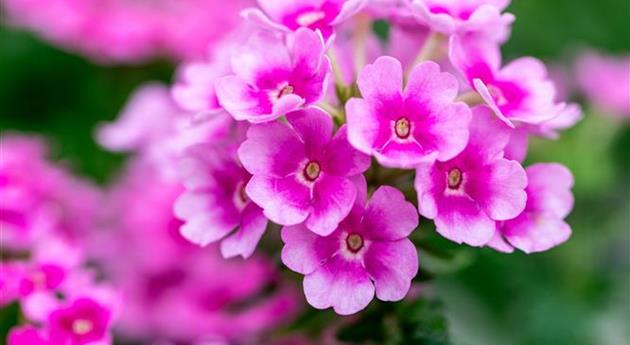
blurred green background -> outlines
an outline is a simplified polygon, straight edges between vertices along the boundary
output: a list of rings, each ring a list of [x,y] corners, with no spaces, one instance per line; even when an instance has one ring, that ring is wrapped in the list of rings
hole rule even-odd
[[[568,220],[575,232],[569,242],[548,252],[531,255],[520,254],[504,255],[485,249],[463,249],[466,259],[458,270],[447,270],[436,279],[433,290],[443,301],[453,343],[465,345],[575,345],[630,344],[630,128],[614,122],[585,104],[585,120],[562,135],[560,141],[533,141],[528,161],[558,161],[567,165],[576,177],[575,193],[577,205]],[[29,33],[0,26],[0,127],[3,132],[11,130],[39,133],[51,139],[54,157],[63,160],[79,173],[101,183],[109,181],[121,166],[124,158],[99,149],[91,138],[96,123],[113,119],[135,87],[147,80],[170,81],[175,66],[165,61],[156,61],[140,66],[115,67],[94,65],[85,59],[50,46]],[[511,40],[504,49],[507,60],[524,55],[531,55],[556,63],[569,64],[575,54],[585,47],[593,47],[604,52],[630,55],[630,0],[515,0],[509,10],[517,16]]]

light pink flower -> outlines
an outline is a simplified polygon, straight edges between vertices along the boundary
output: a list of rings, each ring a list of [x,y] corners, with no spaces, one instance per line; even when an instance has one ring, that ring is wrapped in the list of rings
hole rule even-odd
[[[575,66],[579,86],[589,101],[614,116],[630,118],[630,56],[622,56],[618,57],[610,56],[606,56],[593,52],[588,52],[580,56]]]
[[[532,57],[523,57],[511,62],[505,66],[501,68],[501,55],[497,44],[472,35],[453,35],[450,41],[449,56],[452,63],[466,79],[470,85],[481,97],[501,120],[513,128],[517,123],[538,124],[551,120],[561,112],[566,105],[555,103],[555,87],[552,81],[548,78],[546,68],[542,62]]]
[[[503,42],[508,38],[510,31],[510,26],[514,20],[513,14],[500,14],[509,4],[511,0],[406,0],[411,10],[412,14],[419,23],[427,26],[434,31],[449,35],[456,33],[473,32],[480,34],[494,41]]]
[[[526,169],[528,180],[527,191],[527,204],[524,211],[516,218],[506,221],[501,224],[497,233],[497,239],[488,245],[502,252],[511,252],[516,248],[528,253],[545,251],[566,241],[571,236],[571,228],[564,220],[568,215],[573,207],[574,199],[571,191],[574,181],[572,174],[566,167],[556,163],[539,163],[531,166]]]
[[[471,117],[470,109],[463,102],[454,102],[458,89],[457,80],[452,75],[442,72],[437,64],[429,61],[417,65],[412,71],[404,91],[402,90],[403,82],[401,62],[391,57],[380,57],[374,63],[365,67],[361,72],[357,81],[363,98],[351,98],[346,105],[349,141],[357,150],[374,156],[383,166],[392,167],[411,168],[422,162],[438,160],[443,161],[454,157],[464,148],[468,139],[468,127]]]
[[[245,192],[245,187],[252,176],[240,164],[236,156],[236,145],[221,147],[205,145],[198,145],[189,149],[182,161],[180,168],[186,190],[177,200],[174,206],[175,215],[184,222],[180,230],[183,237],[196,244],[204,246],[214,242],[221,241],[221,253],[227,258],[239,255],[245,258],[251,256],[264,232],[268,222],[263,214],[262,209],[250,200]]]
[[[405,200],[403,194],[393,187],[381,186],[374,193],[370,201],[366,203],[365,190],[350,213],[329,236],[323,237],[313,233],[303,225],[290,226],[282,228],[282,239],[285,244],[282,251],[282,260],[291,270],[305,275],[304,282],[304,290],[307,301],[316,308],[321,309],[332,307],[339,314],[346,315],[355,313],[365,308],[375,296],[384,301],[397,301],[403,299],[409,289],[412,278],[418,273],[418,256],[415,246],[407,237],[418,226],[418,215],[413,205]]]
[[[503,159],[503,149],[509,139],[509,132],[505,125],[491,116],[489,109],[483,105],[473,109],[475,119],[472,123],[470,140],[465,150],[456,157],[446,162],[426,163],[419,165],[416,171],[415,187],[418,194],[418,203],[420,214],[435,221],[437,231],[443,236],[457,243],[466,243],[473,246],[483,246],[491,240],[496,230],[497,222],[514,218],[524,210],[527,197],[525,191],[528,176],[518,162]]]
[[[7,345],[58,345],[52,342],[42,331],[35,327],[31,325],[26,325],[12,328],[8,334],[7,341]]]
[[[262,31],[252,36],[244,46],[231,57],[232,69],[235,74],[218,79],[215,83],[216,91],[220,104],[237,120],[247,120],[254,123],[270,121],[287,113],[318,101],[323,97],[327,83],[330,67],[329,59],[324,55],[325,47],[321,35],[308,29],[302,28],[297,30],[288,45],[280,38],[268,32]]]
[[[369,1],[363,0],[258,0],[259,5],[263,11],[256,8],[250,8],[242,11],[242,15],[252,22],[266,28],[283,32],[288,32],[295,31],[303,27],[313,30],[319,30],[326,40],[333,34],[335,26],[347,20],[361,10]]]
[[[252,126],[247,133],[247,139],[238,150],[238,154],[244,166],[253,176],[246,187],[247,195],[257,204],[264,209],[264,213],[270,220],[283,225],[292,225],[305,222],[305,226],[320,235],[330,234],[344,217],[349,213],[357,194],[352,178],[368,169],[370,162],[369,157],[353,149],[347,141],[346,127],[342,126],[333,137],[333,122],[330,116],[318,108],[308,108],[286,114],[287,123],[275,122]]]

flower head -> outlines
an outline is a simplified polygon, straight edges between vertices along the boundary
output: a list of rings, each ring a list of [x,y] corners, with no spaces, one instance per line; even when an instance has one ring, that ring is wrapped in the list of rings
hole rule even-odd
[[[489,109],[484,106],[474,108],[474,119],[471,129],[471,135],[469,143],[464,151],[452,159],[444,162],[426,163],[419,165],[416,171],[415,187],[418,194],[418,203],[420,214],[435,221],[437,230],[442,236],[459,243],[466,243],[473,246],[482,246],[489,242],[495,233],[497,222],[514,218],[525,208],[527,177],[524,170],[518,162],[503,158],[503,150],[509,138],[509,132],[503,123],[491,117]]]
[[[51,339],[59,343],[77,345],[89,344],[107,339],[109,336],[109,329],[112,318],[111,312],[106,306],[91,298],[79,298],[60,308],[52,312],[49,317],[48,323]]]
[[[422,162],[437,160],[447,160],[458,154],[465,146],[468,139],[468,127],[471,116],[470,110],[464,103],[454,102],[458,89],[457,80],[451,75],[441,71],[435,62],[424,62],[414,68],[403,92],[402,68],[399,61],[391,57],[380,57],[371,65],[367,65],[361,72],[358,79],[358,85],[363,98],[352,98],[346,105],[349,141],[359,151],[373,155],[383,166],[410,168]]]
[[[270,220],[283,225],[292,225],[305,222],[306,227],[319,234],[326,235],[332,232],[340,221],[348,214],[356,197],[357,191],[352,179],[366,170],[370,164],[369,158],[357,151],[349,145],[345,126],[341,127],[333,137],[333,121],[328,114],[317,108],[309,108],[286,114],[287,123],[275,122],[252,126],[247,133],[247,139],[240,147],[238,153],[243,165],[253,176],[246,187],[247,195],[257,204],[264,209],[264,213]]]
[[[269,32],[261,31],[251,37],[246,45],[232,56],[232,69],[235,74],[218,79],[215,83],[216,91],[220,104],[237,120],[246,120],[255,123],[271,121],[289,112],[320,100],[324,94],[330,67],[329,59],[324,55],[325,46],[321,35],[308,29],[300,28],[295,33],[289,46],[280,38]]]
[[[304,282],[304,290],[308,303],[319,309],[333,307],[336,312],[343,315],[352,314],[364,309],[375,295],[382,301],[397,301],[402,299],[410,288],[411,280],[418,272],[418,256],[413,244],[407,237],[418,226],[418,215],[413,205],[405,200],[403,194],[393,187],[381,186],[374,193],[370,201],[366,203],[365,191],[359,195],[358,199],[350,213],[329,236],[323,237],[310,231],[302,224],[282,228],[282,239],[285,244],[282,251],[282,260],[291,270],[305,275]]]

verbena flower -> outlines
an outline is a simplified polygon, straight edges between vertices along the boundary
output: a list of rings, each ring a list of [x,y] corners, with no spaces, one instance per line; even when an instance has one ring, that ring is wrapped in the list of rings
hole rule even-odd
[[[239,149],[238,154],[244,166],[253,176],[246,187],[247,195],[257,204],[264,209],[265,216],[276,223],[284,225],[292,225],[305,222],[305,226],[320,235],[330,234],[341,220],[348,214],[356,198],[357,192],[352,178],[366,171],[370,164],[369,157],[352,148],[348,142],[345,125],[333,135],[333,121],[328,114],[317,108],[308,108],[287,114],[285,123],[277,121],[253,126],[248,130],[247,139]]]
[[[346,105],[349,141],[359,151],[372,155],[384,166],[391,167],[411,168],[422,162],[442,161],[450,159],[459,153],[465,146],[468,139],[468,127],[471,116],[468,106],[461,102],[455,102],[458,90],[456,78],[445,72],[440,72],[440,66],[433,62],[423,62],[414,68],[403,92],[403,77],[402,68],[399,61],[391,57],[380,57],[373,64],[365,66],[359,75],[357,84],[363,98],[351,98]]]
[[[287,226],[282,229],[282,238],[284,245],[282,252],[282,262],[292,270],[304,275],[304,292],[308,303],[319,309],[333,307],[336,312],[343,315],[353,314],[365,308],[375,296],[382,301],[397,301],[403,299],[410,287],[411,280],[418,272],[418,255],[412,242],[407,238],[418,224],[418,216],[413,204],[406,201],[402,193],[393,187],[380,186],[366,204],[365,189],[359,196],[351,212],[329,236],[324,237],[313,233],[303,225]]]
[[[437,232],[456,243],[464,243],[474,246],[482,246],[488,243],[495,234],[497,222],[514,218],[524,210],[527,197],[525,190],[528,176],[518,162],[503,158],[503,149],[509,139],[509,133],[503,123],[491,117],[490,110],[484,106],[474,108],[474,120],[471,126],[471,134],[469,142],[465,150],[452,159],[444,162],[426,163],[419,165],[416,171],[415,187],[418,194],[418,206],[421,215],[435,221]]]
[[[305,28],[296,30],[288,44],[282,39],[271,33],[262,31],[252,36],[243,47],[234,53],[231,60],[233,75],[220,78],[215,82],[216,91],[220,104],[237,120],[245,120],[255,123],[271,121],[287,113],[320,100],[324,95],[330,68],[329,59],[324,55],[325,50],[324,42],[320,34]]]

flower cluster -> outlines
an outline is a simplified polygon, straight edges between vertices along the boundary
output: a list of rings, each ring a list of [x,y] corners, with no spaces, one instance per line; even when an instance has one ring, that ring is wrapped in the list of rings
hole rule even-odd
[[[95,188],[86,182],[72,177],[66,169],[47,162],[44,142],[34,138],[10,134],[0,137],[2,152],[0,156],[0,249],[2,253],[0,284],[2,291],[0,303],[3,307],[18,301],[27,324],[12,330],[7,343],[16,345],[37,344],[71,344],[104,343],[110,341],[110,329],[116,316],[118,300],[117,292],[110,286],[98,282],[96,272],[87,267],[86,235],[94,225],[100,194]]]
[[[552,138],[581,119],[579,106],[558,102],[556,91],[543,63],[529,56],[503,64],[499,48],[508,38],[514,17],[504,11],[509,1],[469,1],[405,0],[401,1],[337,0],[259,1],[259,8],[244,9],[243,35],[218,45],[209,59],[182,64],[169,96],[162,85],[136,95],[124,118],[100,130],[101,141],[113,148],[144,147],[149,153],[151,164],[170,174],[183,190],[174,203],[174,215],[181,220],[180,235],[201,246],[218,243],[224,257],[251,257],[266,229],[278,225],[283,243],[282,262],[290,269],[305,276],[303,284],[307,302],[319,309],[331,307],[339,314],[352,314],[364,309],[375,296],[382,301],[398,301],[405,297],[418,270],[418,251],[409,237],[419,224],[419,215],[434,221],[438,233],[451,241],[510,253],[516,248],[528,253],[546,250],[567,240],[572,230],[564,221],[572,207],[572,175],[565,167],[551,162],[523,168],[529,135]],[[387,32],[374,31],[371,23],[386,21]]]

